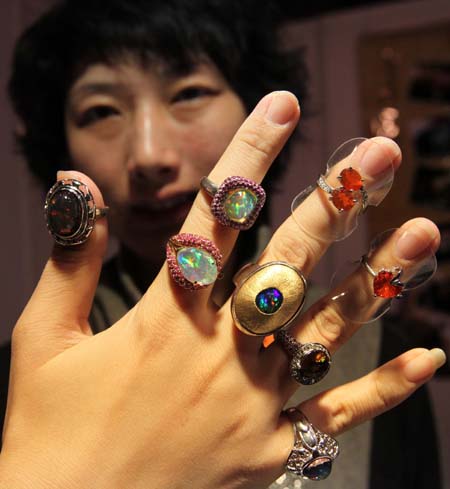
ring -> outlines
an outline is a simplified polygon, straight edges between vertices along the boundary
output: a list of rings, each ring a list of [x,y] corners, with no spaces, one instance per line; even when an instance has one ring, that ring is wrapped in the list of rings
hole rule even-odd
[[[374,279],[373,282],[373,287],[374,297],[389,298],[387,299],[396,298],[401,298],[405,284],[399,280],[403,270],[399,267],[395,267],[388,269],[383,268],[376,272],[373,269],[367,262],[367,255],[362,255],[361,262],[365,268]]]
[[[329,371],[331,362],[331,357],[327,348],[319,343],[311,343],[301,344],[285,330],[278,332],[276,338],[288,355],[291,357],[289,365],[290,373],[294,380],[303,385],[311,385],[316,383],[323,379]]]
[[[65,246],[72,246],[81,244],[86,241],[93,229],[96,219],[106,216],[109,210],[109,207],[97,208],[95,204],[94,199],[87,185],[80,181],[75,179],[64,179],[58,181],[51,187],[46,196],[44,207],[44,213],[48,230],[58,244]]]
[[[237,287],[233,294],[231,302],[231,309],[234,322],[241,331],[249,335],[263,336],[271,334],[280,329],[288,326],[299,314],[304,303],[307,285],[304,277],[298,269],[284,262],[274,261],[262,265],[250,264],[243,267],[234,277],[234,282]]]
[[[297,408],[293,407],[284,411],[293,424],[294,438],[294,446],[290,454],[286,463],[286,469],[302,477],[317,481],[327,478],[331,472],[333,462],[339,453],[339,446],[337,441],[330,436],[322,432],[313,426],[302,412]]]
[[[166,246],[166,255],[170,274],[172,278],[177,284],[186,289],[193,290],[204,288],[211,284],[217,279],[222,267],[222,254],[212,241],[204,237],[188,233],[183,233],[171,237]]]
[[[363,178],[352,166],[341,171],[338,177],[341,183],[341,187],[335,188],[331,187],[326,181],[324,175],[320,175],[316,185],[330,195],[329,199],[338,210],[340,212],[347,211],[351,209],[357,202],[361,201],[362,211],[364,211],[368,204],[368,195],[363,185]]]
[[[211,211],[215,218],[224,226],[240,230],[245,230],[250,228],[254,223],[265,202],[266,196],[264,189],[257,183],[249,179],[238,176],[232,176],[225,179],[219,187],[208,178],[203,176],[200,183],[201,187],[213,198],[211,204]]]

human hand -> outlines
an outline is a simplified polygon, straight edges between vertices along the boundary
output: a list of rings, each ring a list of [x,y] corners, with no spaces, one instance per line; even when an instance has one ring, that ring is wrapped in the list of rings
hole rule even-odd
[[[246,336],[233,326],[229,300],[220,310],[211,302],[211,288],[192,292],[180,288],[171,280],[166,263],[140,302],[111,328],[94,336],[89,327],[88,318],[107,242],[107,220],[98,220],[88,241],[77,248],[55,248],[35,291],[14,329],[10,388],[0,464],[0,481],[7,488],[149,488],[241,488],[264,487],[281,474],[293,444],[292,424],[281,411],[297,386],[288,375],[288,359],[277,343],[263,350],[262,338]],[[333,389],[303,403],[301,408],[318,428],[333,436],[396,405],[432,376],[441,361],[437,350],[415,349],[404,354],[357,381]],[[299,119],[298,101],[288,93],[277,93],[266,96],[245,122],[208,178],[219,183],[228,176],[238,174],[260,182]],[[318,190],[299,209],[312,233],[305,234],[291,217],[278,229],[258,262],[283,260],[301,269],[306,278],[332,241],[315,237],[343,217],[326,209]],[[299,318],[290,331],[301,342],[322,342],[332,353],[362,325],[346,321],[333,303],[322,300]],[[181,232],[194,232],[213,240],[227,261],[239,232],[218,226],[209,211],[209,199],[200,191]],[[407,260],[400,255],[397,241],[379,251],[380,259],[393,257],[407,269],[439,245],[439,234],[432,222],[422,219],[407,222],[404,229],[412,230],[416,256]],[[366,144],[372,166],[400,165],[400,151],[394,142],[377,137]],[[83,175],[70,172],[58,177],[75,177],[87,183],[98,205],[104,205],[96,185]]]

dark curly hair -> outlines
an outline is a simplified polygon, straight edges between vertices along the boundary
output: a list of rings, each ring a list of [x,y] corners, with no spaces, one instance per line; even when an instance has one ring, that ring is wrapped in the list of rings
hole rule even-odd
[[[70,166],[64,127],[64,108],[69,88],[88,65],[97,62],[113,63],[130,54],[137,60],[145,65],[161,61],[173,71],[180,74],[187,72],[198,62],[206,58],[215,64],[249,111],[265,93],[278,89],[291,89],[302,101],[305,93],[306,71],[299,53],[288,53],[281,50],[278,40],[279,15],[269,1],[241,0],[65,0],[57,3],[24,32],[17,43],[14,55],[12,73],[9,84],[9,93],[15,110],[22,122],[24,130],[17,134],[18,145],[32,171],[47,187],[53,182],[56,170]],[[266,182],[274,182],[283,165],[278,163],[272,166],[272,173]]]

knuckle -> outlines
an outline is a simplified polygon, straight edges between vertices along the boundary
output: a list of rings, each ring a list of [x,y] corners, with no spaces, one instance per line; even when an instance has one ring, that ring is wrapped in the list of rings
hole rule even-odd
[[[333,409],[328,418],[328,426],[327,427],[329,431],[324,430],[331,433],[335,436],[346,431],[356,424],[360,417],[360,413],[361,409],[353,402],[351,402],[347,399],[335,398],[332,405]]]
[[[372,376],[372,387],[378,408],[377,407],[376,412],[384,412],[392,407],[388,395],[381,378],[374,372]]]
[[[279,236],[275,235],[270,245],[272,254],[278,259],[282,259],[303,269],[305,264],[309,261],[309,251],[307,246],[300,245],[299,241],[295,237],[284,234]]]
[[[342,317],[334,307],[327,302],[318,304],[319,310],[314,312],[311,319],[312,326],[314,327],[316,332],[326,344],[333,345],[335,348],[342,344],[346,341],[346,333],[345,322]]]
[[[264,159],[264,160],[272,158],[273,146],[270,138],[264,136],[259,128],[250,127],[241,132],[239,139],[239,146],[243,153],[252,159],[256,157]]]

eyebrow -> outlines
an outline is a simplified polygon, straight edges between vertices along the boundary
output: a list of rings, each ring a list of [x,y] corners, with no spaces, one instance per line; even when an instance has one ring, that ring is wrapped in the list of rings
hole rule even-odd
[[[124,84],[115,82],[86,82],[75,88],[71,91],[71,95],[76,98],[89,95],[96,94],[101,94],[122,95],[127,94],[128,90]]]

